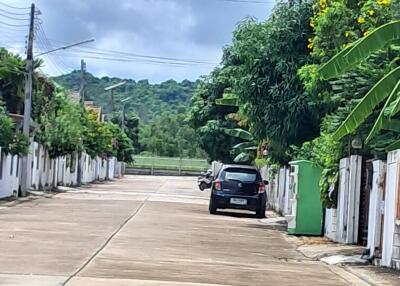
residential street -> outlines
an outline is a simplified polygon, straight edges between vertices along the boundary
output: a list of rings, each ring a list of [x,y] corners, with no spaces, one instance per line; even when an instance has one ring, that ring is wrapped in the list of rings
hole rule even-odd
[[[358,285],[348,282],[321,263],[309,260],[298,252],[292,238],[288,238],[284,232],[249,215],[226,213],[211,216],[208,212],[208,192],[203,193],[198,190],[194,178],[154,177],[128,176],[122,180],[58,194],[50,198],[42,198],[11,206],[0,203],[0,285],[116,285],[120,286],[131,285]]]

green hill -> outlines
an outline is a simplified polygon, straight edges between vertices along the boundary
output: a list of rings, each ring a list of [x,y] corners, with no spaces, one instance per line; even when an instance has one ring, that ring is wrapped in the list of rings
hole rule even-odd
[[[179,82],[173,80],[169,80],[158,84],[151,84],[146,80],[137,81],[130,79],[124,79],[113,77],[106,77],[98,78],[89,73],[85,73],[85,100],[92,100],[97,105],[102,107],[105,113],[110,112],[110,93],[103,88],[113,85],[122,81],[126,81],[126,84],[114,90],[114,95],[115,111],[122,110],[121,100],[128,97],[133,97],[127,104],[127,111],[136,113],[139,117],[142,123],[146,123],[150,122],[162,113],[182,113],[186,111],[190,100],[196,87],[197,83],[186,80]],[[59,84],[70,90],[78,91],[80,84],[80,71],[74,71],[68,74],[52,78]]]
[[[158,84],[151,84],[146,80],[135,81],[130,79],[113,78],[107,77],[98,78],[89,73],[85,73],[85,100],[91,100],[98,106],[102,106],[104,114],[110,112],[110,92],[103,90],[107,87],[121,82],[126,80],[126,84],[114,90],[114,116],[118,116],[118,112],[122,110],[121,100],[129,97],[133,98],[127,104],[126,108],[127,114],[133,118],[139,117],[138,121],[133,120],[134,124],[133,128],[129,130],[134,142],[135,152],[148,155],[175,157],[205,158],[205,153],[200,149],[198,136],[194,129],[185,121],[186,113],[189,107],[189,103],[198,83],[185,80],[179,83],[173,80],[169,80]],[[57,83],[66,88],[73,91],[78,91],[80,86],[80,71],[75,71],[71,73],[53,78]]]

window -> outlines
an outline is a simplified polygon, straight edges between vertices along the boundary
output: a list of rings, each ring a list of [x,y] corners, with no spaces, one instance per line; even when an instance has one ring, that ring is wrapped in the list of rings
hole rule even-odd
[[[257,171],[249,169],[250,170],[244,169],[226,169],[223,175],[223,179],[227,181],[231,180],[232,181],[237,181],[251,183],[260,180],[259,176]]]

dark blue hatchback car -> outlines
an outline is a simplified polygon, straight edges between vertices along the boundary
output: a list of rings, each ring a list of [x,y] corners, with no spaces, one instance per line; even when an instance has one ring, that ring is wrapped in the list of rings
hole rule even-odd
[[[263,181],[259,172],[257,169],[251,166],[241,165],[223,165],[215,177],[211,187],[211,193],[209,205],[209,212],[214,215],[218,209],[223,209],[227,208],[236,209],[242,209],[255,211],[258,218],[265,218],[266,202],[266,196],[265,187],[268,183],[267,181]]]

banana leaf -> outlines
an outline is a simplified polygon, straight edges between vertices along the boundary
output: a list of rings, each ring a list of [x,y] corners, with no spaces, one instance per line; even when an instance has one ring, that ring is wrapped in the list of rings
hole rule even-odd
[[[350,45],[334,56],[334,57],[324,64],[318,69],[318,73],[322,78],[327,79],[333,78],[338,76],[342,74],[351,68],[348,64],[344,57],[354,44],[358,43],[359,40],[352,45]]]
[[[391,94],[393,90],[400,78],[400,66],[387,74],[372,87],[364,97],[356,106],[345,120],[333,135],[334,140],[338,140],[356,130],[373,111],[376,106]]]
[[[398,140],[386,147],[386,151],[388,152],[393,150],[400,149],[400,140]]]
[[[390,115],[391,117],[397,114],[400,110],[400,99],[399,92],[400,94],[400,90],[398,87],[397,92],[397,98],[394,102],[394,106],[392,107]],[[399,78],[399,82],[400,84],[400,80]]]
[[[393,42],[400,39],[400,21],[393,21],[379,27],[366,36],[358,40],[351,45],[344,49],[321,67],[318,72],[323,78],[327,79],[335,77],[355,67],[357,63],[365,59],[373,53],[383,48]]]
[[[246,151],[255,151],[259,148],[256,146],[253,146],[245,148]]]
[[[244,152],[241,153],[234,158],[234,162],[237,163],[245,163],[250,161],[251,159],[250,160],[250,155],[248,153]]]
[[[253,139],[253,135],[249,132],[245,130],[239,128],[231,129],[224,128],[224,132],[229,135],[235,137],[245,140],[250,141],[254,140]]]
[[[385,112],[386,109],[395,97],[396,97],[399,90],[400,84],[400,80],[398,80],[390,94],[383,107],[381,110],[379,115],[375,122],[373,127],[370,132],[365,141],[367,143],[377,134],[382,127],[384,122]]]
[[[390,119],[383,124],[382,129],[386,130],[400,133],[400,120],[396,119]]]
[[[232,147],[232,149],[236,150],[237,149],[241,149],[245,150],[246,148],[253,147],[254,145],[254,143],[252,142],[243,142],[241,143],[240,143]]]
[[[383,25],[377,28],[369,34],[361,39],[358,43],[352,46],[352,47],[345,56],[345,60],[349,63],[354,63],[359,62],[365,59],[370,55],[375,52],[384,48],[394,41],[400,39],[400,20],[396,20]]]
[[[235,106],[239,107],[239,99],[235,97],[229,97],[225,98],[220,98],[215,100],[215,101],[217,105],[230,106]]]

